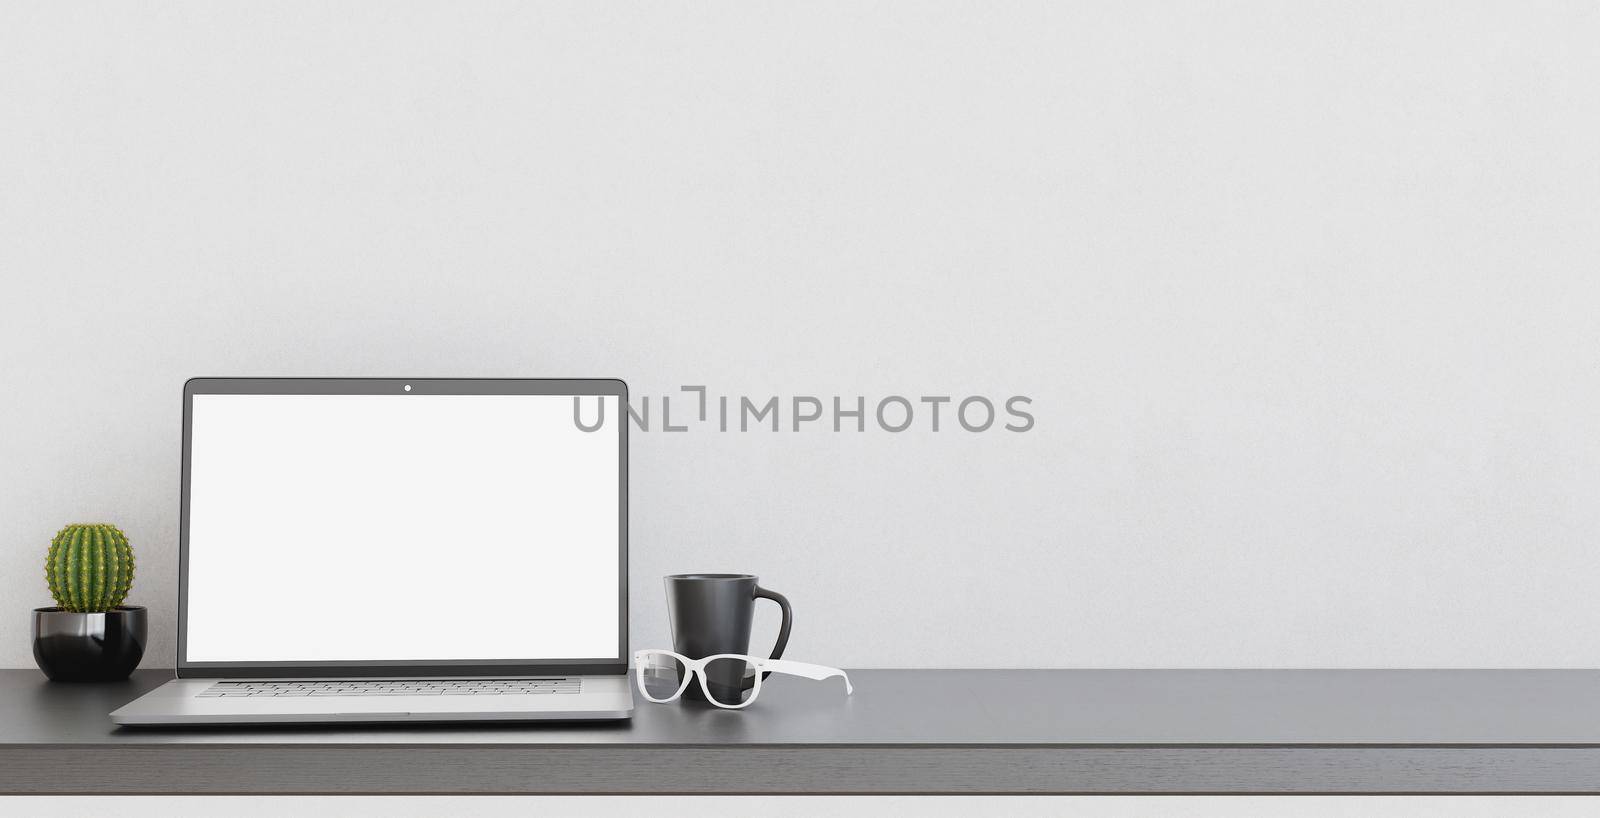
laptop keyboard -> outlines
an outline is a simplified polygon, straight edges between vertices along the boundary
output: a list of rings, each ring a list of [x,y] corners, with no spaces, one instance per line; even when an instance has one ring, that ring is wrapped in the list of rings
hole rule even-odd
[[[582,678],[502,679],[390,680],[369,681],[357,680],[323,681],[241,682],[221,681],[195,695],[199,697],[289,697],[435,695],[445,696],[468,695],[576,694],[581,692]]]

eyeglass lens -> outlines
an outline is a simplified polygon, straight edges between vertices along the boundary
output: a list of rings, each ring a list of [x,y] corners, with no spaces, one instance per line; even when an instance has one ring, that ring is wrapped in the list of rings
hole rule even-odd
[[[741,659],[719,658],[711,661],[704,668],[707,689],[711,697],[715,702],[726,705],[739,705],[747,701],[754,692],[755,666]]]
[[[662,653],[651,653],[646,655],[642,674],[644,691],[647,697],[657,700],[666,700],[671,698],[684,687],[685,677],[685,666],[673,656]]]

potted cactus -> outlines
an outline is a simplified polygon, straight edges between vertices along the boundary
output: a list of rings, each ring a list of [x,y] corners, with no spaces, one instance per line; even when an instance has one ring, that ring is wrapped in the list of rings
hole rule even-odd
[[[52,540],[45,563],[46,580],[57,605],[33,610],[33,652],[39,668],[53,681],[108,681],[126,679],[142,658],[147,635],[146,608],[123,605],[134,577],[134,557],[126,535],[113,524],[68,524]]]

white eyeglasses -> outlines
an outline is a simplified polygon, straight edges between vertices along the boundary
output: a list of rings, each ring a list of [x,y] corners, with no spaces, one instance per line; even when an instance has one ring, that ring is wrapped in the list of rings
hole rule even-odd
[[[667,703],[678,699],[687,689],[691,677],[698,676],[706,699],[717,706],[728,709],[741,709],[752,703],[759,694],[763,677],[774,672],[821,680],[837,676],[844,679],[847,694],[853,693],[853,688],[845,671],[821,665],[732,654],[720,654],[695,660],[667,650],[639,650],[633,655],[637,685],[642,695],[651,702]]]

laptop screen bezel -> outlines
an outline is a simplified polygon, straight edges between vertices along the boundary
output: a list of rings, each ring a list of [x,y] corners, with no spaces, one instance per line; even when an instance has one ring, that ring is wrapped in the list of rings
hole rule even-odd
[[[628,461],[627,384],[619,379],[524,379],[356,378],[233,378],[199,377],[184,384],[180,516],[177,676],[188,678],[293,677],[407,677],[434,676],[457,677],[626,674],[629,669],[628,630]],[[246,395],[544,395],[609,396],[620,398],[616,422],[619,436],[618,646],[616,656],[531,659],[413,661],[409,660],[198,662],[187,659],[192,421],[194,396],[211,394]],[[270,615],[271,600],[259,600],[240,608],[239,616]]]

